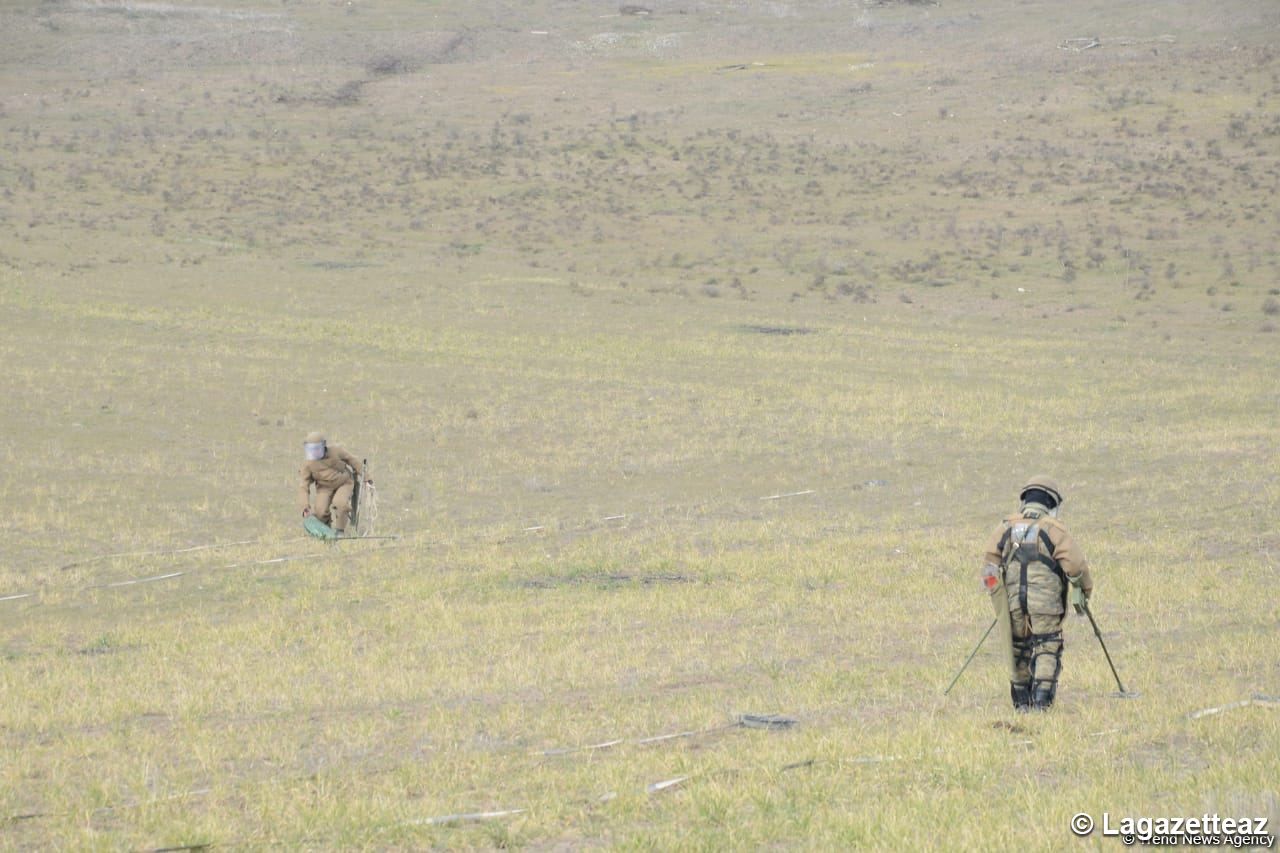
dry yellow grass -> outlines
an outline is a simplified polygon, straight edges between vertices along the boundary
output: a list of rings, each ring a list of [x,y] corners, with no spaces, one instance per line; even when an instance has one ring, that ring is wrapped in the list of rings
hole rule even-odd
[[[1061,4],[830,8],[816,4],[702,4],[637,20],[539,3],[185,7],[12,3],[0,16],[0,313],[3,546],[0,595],[0,848],[143,849],[182,845],[309,848],[939,849],[1074,848],[1072,814],[1279,816],[1280,716],[1262,703],[1192,719],[1195,710],[1280,691],[1275,643],[1277,474],[1274,195],[1277,181],[1275,11],[1257,4],[1116,4],[1086,12]],[[991,617],[976,587],[977,551],[1026,474],[1050,470],[1068,489],[1067,519],[1098,572],[1097,615],[1125,684],[1143,695],[1123,702],[1087,623],[1071,621],[1059,704],[1049,716],[1014,717],[995,648],[985,647],[950,697],[941,693]],[[327,545],[302,538],[292,493],[302,434],[317,426],[375,464],[384,540]],[[1059,46],[1084,31],[1132,37],[1079,53]],[[794,717],[786,731],[731,726],[744,713]]]

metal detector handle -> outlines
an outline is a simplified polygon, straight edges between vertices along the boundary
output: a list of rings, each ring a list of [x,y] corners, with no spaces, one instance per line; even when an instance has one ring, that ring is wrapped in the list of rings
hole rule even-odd
[[[364,471],[367,464],[367,458],[361,462],[358,472],[352,465],[353,490],[350,505],[350,512],[349,521],[353,530],[358,534],[362,495],[365,476]]]

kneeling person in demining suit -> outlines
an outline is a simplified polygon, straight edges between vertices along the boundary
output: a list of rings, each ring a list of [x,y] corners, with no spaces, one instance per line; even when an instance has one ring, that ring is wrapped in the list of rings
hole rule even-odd
[[[300,496],[303,519],[313,515],[325,524],[331,526],[338,536],[345,535],[357,475],[363,477],[363,468],[360,461],[339,446],[328,447],[324,434],[313,432],[307,435],[304,443],[305,461],[300,472]],[[314,483],[315,489],[314,505],[311,499],[311,488]],[[365,482],[372,486],[372,481]]]
[[[1053,704],[1061,668],[1062,628],[1069,593],[1078,613],[1092,592],[1093,584],[1086,559],[1057,516],[1062,503],[1062,495],[1055,481],[1047,477],[1033,477],[1020,492],[1021,511],[1003,520],[986,545],[982,582],[990,595],[1011,663],[1011,697],[1015,710],[1048,710]]]

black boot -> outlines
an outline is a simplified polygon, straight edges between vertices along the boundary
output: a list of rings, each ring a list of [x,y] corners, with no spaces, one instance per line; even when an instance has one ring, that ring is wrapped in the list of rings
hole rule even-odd
[[[1032,704],[1035,710],[1040,711],[1048,711],[1053,704],[1056,692],[1056,682],[1052,681],[1036,681],[1034,687],[1032,698]]]
[[[1030,683],[1023,683],[1011,682],[1011,697],[1014,709],[1019,712],[1024,712],[1029,711],[1032,703],[1032,687]]]

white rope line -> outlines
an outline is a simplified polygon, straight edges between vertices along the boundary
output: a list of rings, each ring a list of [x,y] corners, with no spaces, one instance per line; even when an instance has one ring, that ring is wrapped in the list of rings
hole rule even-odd
[[[691,730],[630,740],[624,738],[620,738],[586,746],[558,748],[531,751],[531,755],[550,757],[574,754],[584,752],[602,750],[629,743],[636,745],[647,745],[674,740],[694,737],[740,727],[740,723],[733,723],[702,730]]]
[[[1219,706],[1202,709],[1186,715],[1189,720],[1194,720],[1222,713],[1226,711],[1244,707],[1255,706],[1269,708],[1275,708],[1280,707],[1280,698],[1267,696],[1260,694],[1256,694],[1248,698],[1232,702]]]
[[[378,508],[377,491],[373,483],[366,483],[362,485],[360,499],[358,532],[364,536],[370,536],[374,534],[378,515]]]
[[[157,797],[146,800],[98,807],[92,810],[92,814],[101,814],[120,810],[141,808],[160,803],[189,799],[205,796],[211,793],[211,789],[203,788],[161,797]],[[0,819],[0,823],[9,823],[40,818],[68,816],[77,812],[33,812],[13,815]]]
[[[646,793],[651,794],[657,793],[677,786],[689,780],[690,776],[684,775],[652,783],[646,786]]]
[[[108,559],[144,556],[171,555],[250,544],[270,544],[263,540],[243,540],[235,542],[208,544],[170,550],[153,550],[116,553],[96,556],[83,559],[60,566],[58,570],[65,570]]]
[[[690,504],[672,503],[658,506],[646,512],[617,514],[557,528],[564,532],[590,529],[595,525],[648,515],[658,518],[678,510],[701,509],[710,510],[731,505],[742,500],[730,498],[717,501],[708,500]],[[258,539],[200,545],[177,549],[162,549],[101,555],[67,564],[58,568],[66,569],[112,558],[183,555],[199,551],[254,544],[273,545],[272,541]],[[181,577],[186,572],[176,572],[168,574],[88,586],[72,592],[88,589],[114,588]],[[297,555],[286,557],[229,564],[213,568],[226,569],[293,561],[306,558],[311,555]],[[361,509],[362,520],[366,508],[371,512],[370,523],[376,522],[378,511],[375,487],[371,487],[361,500],[370,499]],[[758,497],[762,502],[819,493],[815,488]],[[478,542],[487,539],[497,545],[511,540],[509,536],[492,537],[488,534],[477,532],[460,540]],[[854,485],[848,491],[855,492],[871,486],[886,485],[883,480],[869,480]],[[36,597],[38,593],[29,592],[0,597],[0,602]],[[549,528],[544,524],[521,528],[522,533],[540,532]],[[407,532],[403,538],[408,539],[430,532],[425,530]],[[479,523],[483,526],[503,525],[505,520]],[[449,540],[438,539],[426,544],[446,544]],[[284,542],[304,540],[310,537],[298,537]],[[326,559],[334,555],[320,556],[316,559]],[[359,541],[359,537],[342,541]],[[613,525],[612,529],[623,529]]]
[[[534,750],[529,754],[544,757],[568,755],[584,752],[602,750],[629,743],[642,746],[675,740],[708,735],[739,728],[772,729],[785,729],[795,725],[796,719],[779,715],[737,714],[732,722],[701,729],[649,736],[634,739],[618,738],[599,743],[578,747],[555,748],[546,750]]]
[[[220,570],[250,566],[276,564],[305,559],[325,560],[336,558],[337,554],[300,554],[227,564],[212,567],[213,570]],[[171,573],[150,577],[120,581],[89,588],[112,588],[164,580],[179,577],[188,573],[183,571]]]
[[[344,556],[353,558],[377,552],[406,547],[402,545],[390,545],[361,552],[309,554],[299,554],[226,564],[210,567],[209,570],[221,570],[291,562],[304,559],[327,560]],[[172,579],[187,575],[191,571],[177,571],[159,575],[128,579],[66,590],[71,593],[100,589],[118,588]],[[0,602],[36,597],[36,593],[23,593],[0,597]]]
[[[317,561],[335,559],[342,557],[348,557],[353,558],[361,556],[366,556],[373,553],[405,547],[401,545],[391,545],[359,552],[343,554],[335,550],[329,553],[315,554],[301,554],[228,564],[212,567],[215,570],[220,570],[289,562],[306,559],[312,559]]]
[[[812,489],[807,490],[778,494],[759,498],[762,501],[776,500],[784,498],[813,494],[816,492]]]
[[[460,813],[429,817],[399,822],[397,826],[447,825],[500,819],[526,813],[526,808],[508,809]],[[790,724],[796,721],[774,715],[762,717],[751,715],[738,715],[732,723],[709,728],[643,738],[633,741],[639,745],[668,741],[673,739],[716,732],[729,729],[747,727],[750,720],[785,720]],[[144,806],[161,802],[205,796],[210,793],[209,787],[146,801],[104,806],[94,810],[94,814]],[[688,774],[646,784],[644,790],[650,795],[676,787],[702,774]],[[42,818],[61,816],[65,813],[49,812],[33,812],[12,815],[0,820],[0,824]],[[561,751],[533,752],[534,755],[566,754],[587,749],[593,749],[623,743],[625,738],[611,743]],[[599,797],[596,802],[609,802],[617,797],[616,791],[610,791]],[[812,764],[812,760],[801,764],[788,766],[806,766]],[[214,846],[210,844],[200,846]]]
[[[402,826],[431,825],[439,825],[492,820],[526,813],[526,808],[516,808],[503,810],[467,813],[439,816],[408,821],[398,824]]]
[[[171,573],[150,577],[120,581],[101,585],[97,588],[109,588],[126,586],[164,580],[181,576],[187,573],[180,571]]]
[[[68,565],[80,565],[109,557],[173,555],[243,544],[269,544],[261,540],[248,540],[243,542],[198,546],[172,551],[162,550],[124,554],[105,555]],[[335,554],[314,555],[302,554],[221,565],[212,568],[220,570],[288,562],[309,558],[320,559],[331,559],[339,555]],[[188,573],[180,571],[166,574],[93,585],[69,591],[74,592],[93,589],[116,588],[182,577]],[[595,524],[632,517],[623,513],[586,522],[575,527],[559,528],[566,532],[583,529]],[[401,546],[386,546],[346,556],[354,557],[397,548],[408,547],[408,543]],[[34,597],[36,593],[29,592],[0,597],[0,602]],[[652,514],[656,516],[688,505],[670,504],[659,508]],[[544,524],[532,527],[523,528],[521,532],[534,532],[548,529]],[[470,541],[479,541],[489,537],[477,532],[470,537]],[[489,540],[497,543],[509,541],[510,536],[501,536]],[[713,507],[721,504],[705,502],[691,506],[700,507]],[[405,539],[427,532],[421,530],[405,534]],[[362,536],[338,541],[357,542]],[[437,540],[429,544],[444,544],[447,540]]]
[[[738,715],[734,722],[720,726],[637,739],[632,742],[638,745],[660,742],[741,727],[774,728],[773,724],[751,726],[750,722],[778,723],[777,728],[786,728],[797,721],[778,715]],[[396,826],[442,826],[502,819],[528,813],[528,808],[517,808],[447,814],[398,822]],[[781,765],[779,772],[811,768],[817,765],[840,765],[843,760],[860,765],[872,765],[921,758],[890,754],[855,756],[847,759],[833,758],[810,758]],[[1253,705],[1270,708],[1280,707],[1280,698],[1257,694],[1249,698],[1188,714],[1186,719],[1193,720],[1237,708]],[[210,789],[204,788],[144,801],[105,806],[94,809],[93,814],[140,807],[162,802],[200,797],[210,794]],[[643,791],[650,796],[681,786],[688,782],[727,771],[721,770],[675,776],[646,784]],[[628,739],[617,739],[593,745],[558,750],[536,751],[531,755],[552,756],[607,748],[625,743]],[[0,824],[58,816],[71,813],[49,812],[30,812],[11,815],[0,819]],[[596,803],[607,803],[617,799],[617,791],[609,791],[595,799]],[[1096,736],[1123,732],[1122,728],[1089,733]],[[1032,745],[1036,741],[1030,739],[1011,742],[1017,745]],[[934,755],[946,752],[940,748],[932,751]]]

